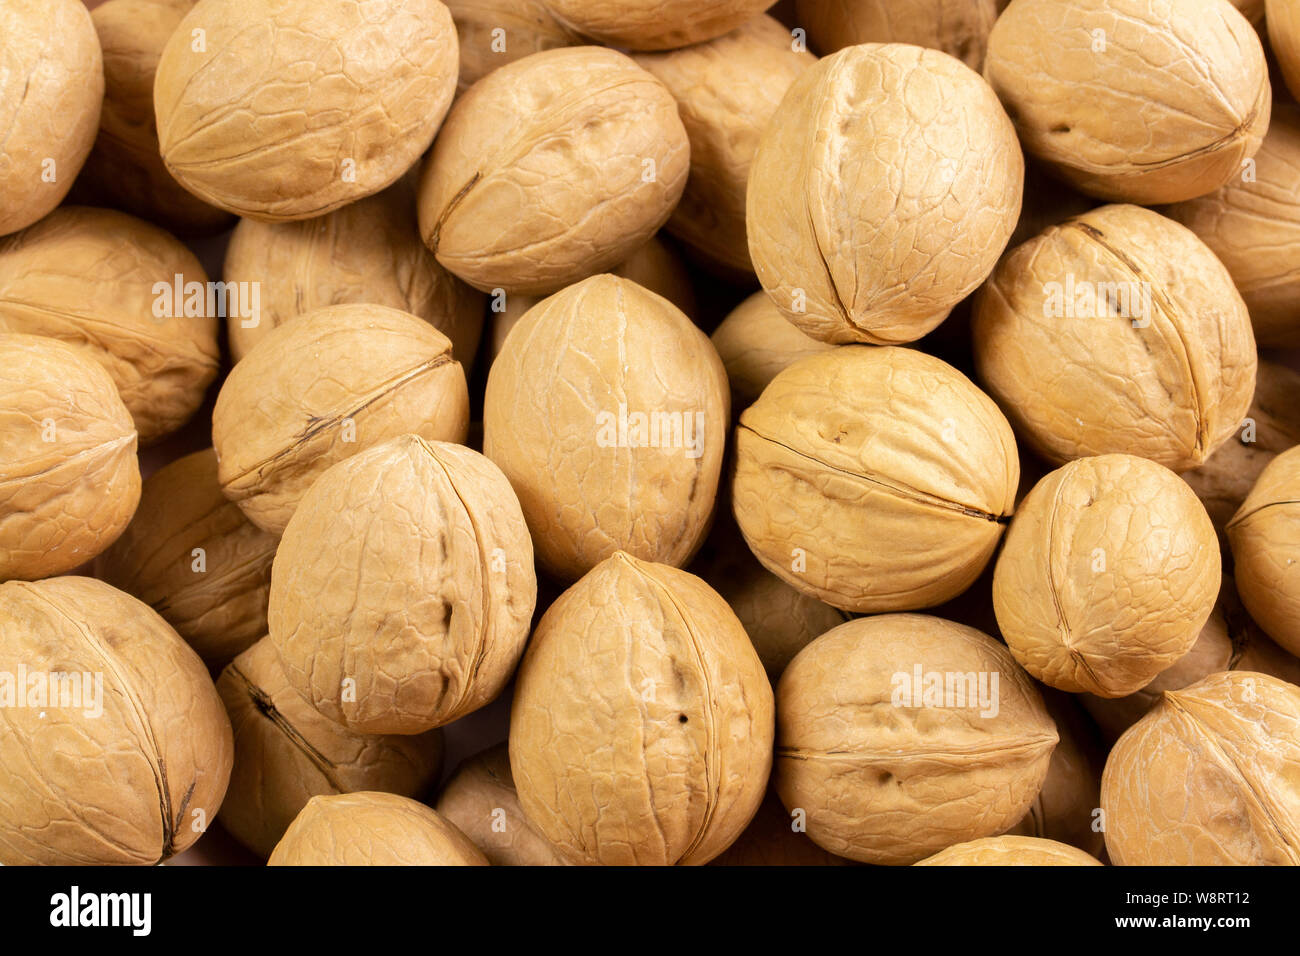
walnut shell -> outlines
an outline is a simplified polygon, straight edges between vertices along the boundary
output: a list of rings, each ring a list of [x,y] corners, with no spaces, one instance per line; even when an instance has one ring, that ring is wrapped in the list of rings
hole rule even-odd
[[[1214,191],[1239,173],[1243,161],[1256,153],[1269,123],[1271,94],[1262,44],[1248,21],[1226,0],[1169,3],[1162,0],[1024,0],[1006,8],[989,35],[984,73],[1009,112],[1025,150],[1048,164],[1076,188],[1106,200],[1144,204],[1178,202]]]
[[[0,330],[45,335],[76,345],[108,370],[133,418],[142,445],[150,444],[178,429],[195,414],[218,370],[217,317],[207,314],[206,302],[187,315],[188,284],[208,282],[201,264],[187,248],[164,230],[119,212],[103,209],[63,206],[27,230],[0,241]],[[175,296],[178,281],[183,295]]]
[[[709,866],[851,866],[852,861],[831,854],[815,844],[800,830],[795,830],[796,823],[781,804],[774,791],[769,790],[750,824],[735,842],[722,854],[711,861]]]
[[[437,0],[341,0],[324,4],[311,0],[201,0],[182,21],[164,49],[155,74],[154,99],[161,154],[168,170],[188,191],[215,206],[243,216],[273,221],[312,218],[384,189],[411,168],[430,145],[454,97],[459,49],[450,12]]]
[[[231,728],[214,686],[198,656],[147,606],[99,581],[70,575],[33,583],[0,583],[0,673],[11,679],[0,683],[0,761],[6,769],[0,785],[0,864],[155,864],[191,846],[215,817],[225,791],[232,761]],[[49,699],[34,698],[33,679],[37,676]]]
[[[1036,688],[1003,646],[978,630],[926,615],[890,614],[852,620],[827,632],[803,650],[785,670],[777,687],[776,788],[787,811],[805,810],[808,836],[829,852],[865,862],[894,865],[913,863],[956,843],[1001,833],[1021,819],[1044,781],[1058,734]],[[936,676],[940,693],[933,697]]]
[[[562,855],[576,863],[659,865],[705,863],[721,853],[746,829],[763,796],[771,763],[773,723],[772,692],[760,662],[736,617],[717,594],[692,574],[618,552],[595,567],[551,606],[538,626],[519,670],[511,712],[509,752],[520,803],[531,821]]]
[[[540,52],[494,70],[463,95],[451,110],[421,175],[418,206],[421,236],[443,266],[479,290],[541,295],[618,265],[662,227],[683,192],[689,166],[689,143],[669,90],[622,53],[586,46]]]
[[[830,54],[848,46],[869,43],[905,43],[940,50],[960,60],[974,70],[981,70],[989,33],[998,14],[996,0],[912,0],[904,4],[889,0],[799,0],[796,4],[796,23],[806,29],[809,41],[821,54]]]
[[[973,325],[974,357],[981,380],[1034,450],[1057,465],[1073,458],[1110,453],[1138,454],[1180,472],[1199,466],[1232,435],[1247,412],[1255,386],[1256,351],[1248,313],[1224,266],[1193,233],[1171,220],[1138,206],[1109,204],[1048,229],[1006,255],[976,297]]]
[[[405,435],[350,457],[329,469],[309,489],[285,531],[273,566],[269,613],[270,635],[291,684],[324,715],[356,732],[413,734],[450,722],[493,700],[507,683],[523,650],[537,598],[532,546],[513,490],[493,463],[466,447]]]
[[[291,823],[312,797],[360,791],[381,791],[416,798],[437,779],[442,759],[441,730],[415,736],[356,734],[322,716],[292,688],[283,673],[276,650],[267,637],[248,648],[224,669],[216,685],[229,715],[234,731],[235,758],[229,786],[218,817],[225,829],[261,858],[269,857]]]
[[[581,44],[584,39],[558,21],[547,11],[545,0],[444,0],[452,15],[459,39],[459,63],[458,94],[463,94],[468,88],[493,70],[536,52]]]
[[[787,319],[767,294],[760,290],[747,298],[733,309],[713,333],[711,339],[726,369],[731,391],[733,408],[742,409],[756,401],[763,390],[777,374],[798,360],[834,348],[832,344],[809,337]]]
[[[747,212],[749,250],[760,281],[784,314],[810,336],[830,342],[904,343],[924,336],[988,276],[1014,228],[1020,211],[1024,164],[1013,128],[992,91],[975,72],[947,54],[902,44],[863,44],[828,56],[799,75],[766,127],[751,168]]]
[[[432,809],[412,799],[388,793],[362,792],[312,797],[284,834],[268,861],[270,866],[482,866],[490,864],[470,840]]]
[[[641,558],[681,566],[689,560],[705,536],[718,484],[729,417],[725,370],[705,335],[671,303],[628,280],[604,274],[580,282],[534,306],[510,334],[489,373],[484,404],[484,453],[502,469],[519,496],[542,568],[561,579],[574,580],[619,549]]]
[[[867,612],[914,609],[940,603],[968,588],[989,561],[1013,508],[1020,466],[1011,429],[995,405],[960,373],[939,360],[911,349],[847,346],[803,359],[776,376],[757,402],[742,414],[736,433],[736,463],[732,488],[734,514],[747,543],[765,567],[800,591],[843,610]]]
[[[279,539],[255,526],[221,491],[215,452],[208,449],[172,461],[145,480],[139,508],[125,532],[101,558],[97,570],[103,580],[149,604],[193,647],[210,667],[220,668],[257,641],[266,631],[266,614],[272,562]]]
[[[430,440],[464,441],[468,427],[468,390],[462,365],[453,358],[450,339],[420,318],[399,310],[366,303],[325,307],[300,315],[271,331],[230,373],[219,392],[213,414],[213,440],[219,463],[219,479],[225,496],[236,502],[255,525],[279,535],[311,483],[334,462],[410,431]]]
[[[1165,692],[1159,704],[1125,733],[1111,750],[1102,779],[1102,808],[1105,814],[1107,851],[1115,865],[1221,865],[1300,864],[1300,688],[1264,674],[1236,671],[1214,674],[1184,689]]]
[[[574,30],[603,44],[637,50],[660,50],[677,48],[709,40],[729,32],[773,5],[774,0],[663,0],[648,4],[640,0],[542,0],[554,17]]]
[[[1300,10],[1292,0],[1266,0],[1265,4],[1269,43],[1283,75],[1286,87],[1294,98],[1300,99]]]
[[[1235,564],[1236,583],[1243,603],[1250,614],[1271,638],[1292,654],[1300,656],[1300,446],[1279,455],[1263,470],[1251,491],[1226,528]]]
[[[1005,835],[971,841],[953,846],[915,864],[919,866],[1099,866],[1103,864],[1093,856],[1073,846],[1052,840],[1027,836]]]

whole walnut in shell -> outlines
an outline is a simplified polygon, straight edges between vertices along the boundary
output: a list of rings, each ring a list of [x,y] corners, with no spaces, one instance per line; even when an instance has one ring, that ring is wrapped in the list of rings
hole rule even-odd
[[[1300,100],[1300,8],[1291,0],[1266,0],[1266,19],[1270,45],[1281,69],[1287,87],[1293,97]]]
[[[912,0],[904,4],[892,0],[797,0],[795,21],[806,30],[810,42],[819,53],[830,54],[848,46],[869,43],[905,43],[940,50],[962,61],[974,70],[981,69],[989,32],[999,12],[995,0]]]
[[[1180,472],[1199,466],[1238,428],[1254,393],[1257,358],[1249,315],[1224,266],[1192,232],[1155,212],[1132,205],[1107,205],[1055,225],[1007,254],[976,297],[973,325],[974,355],[980,378],[1011,419],[1019,434],[1043,457],[1058,464],[1076,457],[1114,453],[1140,455]]]
[[[459,41],[459,62],[458,93],[462,93],[491,71],[528,55],[550,49],[583,44],[582,38],[557,20],[548,12],[545,0],[444,0],[453,17]]]
[[[655,50],[672,49],[706,41],[728,32],[773,5],[774,0],[662,0],[648,4],[641,0],[542,0],[554,17],[571,28],[603,44],[638,50]]]
[[[181,22],[164,49],[155,74],[154,101],[161,154],[168,170],[188,191],[215,206],[240,215],[272,221],[312,218],[384,189],[409,170],[430,145],[454,96],[458,69],[457,35],[448,9],[434,0],[201,0]]]
[[[1250,614],[1271,637],[1292,654],[1300,656],[1300,450],[1298,446],[1278,456],[1263,470],[1247,498],[1226,527],[1234,561],[1236,583],[1243,603]]]
[[[299,316],[271,331],[230,373],[219,392],[213,414],[213,435],[222,490],[259,527],[279,535],[311,483],[333,463],[402,434],[415,433],[430,440],[463,441],[468,430],[468,390],[462,365],[454,359],[450,340],[422,319],[402,311],[376,305],[352,304],[321,308]]]
[[[0,784],[0,865],[156,864],[192,845],[217,815],[232,764],[231,729],[221,702],[200,659],[158,615],[138,601],[95,579],[68,576],[32,583],[0,583],[0,672],[9,680],[0,680],[0,761],[6,769]]]
[[[798,360],[834,348],[832,344],[809,337],[787,319],[767,294],[760,290],[747,298],[733,309],[712,334],[711,339],[725,366],[732,394],[733,408],[742,409],[756,401],[763,390],[777,374]]]
[[[919,866],[1101,866],[1101,862],[1091,855],[1073,846],[1049,839],[1014,835],[1005,835],[985,838],[955,845],[915,864]]]
[[[975,72],[947,54],[903,44],[863,44],[832,54],[800,74],[769,121],[754,158],[749,181],[747,212],[749,250],[760,281],[784,314],[810,336],[830,342],[905,343],[927,334],[990,273],[1015,226],[1020,210],[1024,165],[1013,127],[992,91]]]
[[[1022,818],[1043,782],[1058,734],[1036,688],[1003,646],[978,630],[926,615],[887,614],[853,620],[832,629],[804,649],[785,670],[776,689],[777,715],[775,786],[788,812],[804,811],[809,838],[828,851],[864,862],[895,865],[915,862],[956,843],[1001,833]]]
[[[610,865],[702,864],[722,853],[748,825],[763,796],[770,768],[773,725],[772,690],[740,622],[717,594],[692,574],[619,552],[599,564],[559,598],[542,617],[519,670],[511,712],[509,753],[520,805],[545,838],[571,862]]]

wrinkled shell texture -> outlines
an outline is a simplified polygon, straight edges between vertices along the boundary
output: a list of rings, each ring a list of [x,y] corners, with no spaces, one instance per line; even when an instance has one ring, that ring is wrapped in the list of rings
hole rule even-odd
[[[23,229],[46,215],[64,199],[92,148],[99,122],[104,91],[103,60],[93,21],[81,0],[9,0],[0,6],[0,176],[0,236]]]
[[[940,50],[962,61],[974,70],[981,69],[989,32],[998,14],[996,0],[913,0],[904,4],[891,0],[798,0],[796,21],[807,30],[809,41],[818,53],[831,54],[847,46],[865,43],[905,43]]]
[[[442,757],[441,730],[413,736],[355,734],[322,716],[295,692],[284,676],[274,646],[264,637],[228,665],[216,683],[233,728],[236,757],[219,817],[226,830],[263,859],[269,856],[291,823],[313,796],[377,790],[417,798],[437,777]]]
[[[1052,227],[1009,253],[976,297],[973,327],[974,354],[979,377],[1027,442],[1047,460],[1059,464],[1076,457],[1116,453],[1140,455],[1180,472],[1199,466],[1238,429],[1254,393],[1257,359],[1249,315],[1223,264],[1186,228],[1145,208],[1110,204]]]
[[[1264,470],[1240,509],[1226,527],[1235,563],[1236,581],[1243,603],[1252,616],[1274,640],[1293,654],[1300,656],[1300,451],[1299,447],[1279,455]]]
[[[650,4],[640,0],[543,0],[546,6],[557,20],[574,30],[601,43],[638,50],[657,50],[672,49],[706,41],[730,31],[774,4],[774,0],[659,0]]]
[[[1103,865],[1096,858],[1073,846],[1047,839],[1011,835],[985,838],[955,845],[917,863],[918,866],[1096,866]]]
[[[758,291],[734,308],[713,333],[711,339],[726,369],[735,407],[744,408],[756,401],[763,390],[777,374],[801,358],[827,351],[836,346],[809,337],[788,321],[765,292]]]
[[[959,372],[939,360],[910,349],[845,346],[801,361],[777,375],[757,402],[742,414],[736,433],[733,511],[746,541],[765,567],[800,591],[843,610],[869,612],[916,609],[940,603],[966,590],[990,559],[1012,512],[1020,465],[1011,429],[997,407]]]
[[[499,469],[483,456],[464,447],[407,435],[348,458],[326,472],[312,485],[284,533],[273,567],[269,614],[269,631],[291,684],[323,714],[359,733],[419,733],[449,722],[492,701],[504,688],[522,652],[537,599],[532,545],[515,494]],[[343,692],[346,679],[355,683],[353,699]]]
[[[1264,51],[1254,27],[1225,0],[1022,0],[1001,14],[989,37],[984,73],[1010,113],[1026,152],[1046,162],[1077,188],[1104,199],[1147,204],[1177,202],[1210,193],[1240,173],[1242,161],[1254,155],[1268,127],[1271,101]]]
[[[468,427],[468,390],[462,365],[454,359],[449,339],[417,316],[383,306],[354,304],[326,307],[299,316],[273,330],[231,372],[221,388],[213,414],[213,438],[223,492],[259,527],[276,534],[282,533],[299,500],[317,477],[335,462],[401,434],[415,433],[430,440],[464,441]]]
[[[1036,688],[1003,646],[978,630],[926,615],[894,614],[852,620],[825,634],[802,651],[786,669],[777,687],[776,788],[787,811],[806,810],[808,835],[827,851],[864,862],[894,865],[913,863],[956,843],[1001,833],[1020,820],[1044,781],[1058,734]],[[897,696],[900,676],[911,680],[916,667],[924,672],[963,674],[986,682],[987,702],[953,696],[952,706],[918,706],[918,700]]]
[[[138,510],[125,532],[101,558],[97,570],[108,583],[140,599],[161,614],[210,666],[222,667],[265,634],[271,566],[279,539],[250,523],[239,508],[224,496],[217,479],[218,468],[215,453],[209,449],[183,457],[165,466],[145,480]]]
[[[829,853],[810,840],[805,833],[793,830],[793,819],[781,804],[774,791],[769,789],[750,825],[724,853],[710,861],[711,866],[850,866],[853,862]]]
[[[990,88],[968,67],[948,55],[903,44],[870,44],[843,49],[804,71],[790,88],[765,130],[750,171],[747,214],[749,248],[760,282],[787,317],[812,337],[833,342],[905,343],[925,335],[988,276],[1015,226],[1020,208],[1025,165],[1012,126]]]
[[[538,626],[518,673],[511,715],[509,753],[520,802],[529,819],[562,854],[574,863],[660,865],[705,863],[725,850],[748,825],[764,794],[772,759],[773,695],[762,666],[741,625],[723,599],[697,577],[665,565],[643,562],[620,551],[596,567],[552,604]]]
[[[666,222],[683,191],[688,174],[690,145],[672,96],[663,85],[626,56],[611,50],[585,46],[539,52],[493,71],[458,99],[441,131],[421,175],[418,209],[421,236],[443,266],[479,290],[544,295],[621,263]]]
[[[363,792],[312,798],[290,826],[269,859],[270,866],[486,866],[489,862],[467,837],[430,808],[411,799],[389,793]]]
[[[1283,74],[1286,85],[1293,97],[1300,99],[1300,8],[1291,0],[1266,0],[1266,16],[1270,45]]]
[[[0,333],[0,581],[16,578],[34,580],[71,571],[109,546],[128,524],[140,498],[141,480],[136,456],[137,436],[130,417],[106,371],[81,353],[61,343],[39,336]]]
[[[647,560],[684,566],[703,539],[714,503],[729,421],[726,372],[707,337],[672,304],[631,281],[604,274],[578,283],[540,303],[514,328],[489,372],[484,407],[484,453],[501,468],[519,495],[542,569],[572,582],[614,552],[622,549]],[[633,415],[645,416],[645,428],[634,428]]]
[[[1108,759],[1102,782],[1102,805],[1106,818],[1106,846],[1112,862],[1118,865],[1300,865],[1300,688],[1257,672],[1216,673],[1189,687],[1164,693],[1161,702],[1118,740]]]
[[[583,44],[583,39],[558,21],[548,12],[545,0],[445,0],[452,15],[459,41],[459,64],[458,93],[462,94],[472,85],[493,70],[531,54],[557,48]]]
[[[141,603],[97,580],[64,576],[35,583],[0,583],[0,672],[81,674],[86,685],[102,681],[101,713],[91,691],[65,702],[0,708],[0,762],[5,767],[6,785],[0,793],[0,864],[155,864],[190,846],[216,814],[226,787],[232,761],[231,729],[220,700],[201,661],[160,617]]]

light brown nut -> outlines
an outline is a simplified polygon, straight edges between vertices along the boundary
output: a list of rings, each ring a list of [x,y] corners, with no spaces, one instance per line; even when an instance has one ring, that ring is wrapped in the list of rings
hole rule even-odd
[[[560,853],[575,863],[614,865],[702,864],[717,856],[743,832],[762,800],[770,769],[773,726],[772,690],[742,626],[721,598],[695,575],[618,552],[598,565],[560,597],[543,616],[520,667],[511,714],[509,752],[519,800],[527,816]]]
[[[1300,865],[1300,688],[1264,674],[1236,671],[1214,674],[1186,688],[1163,693],[1160,703],[1125,733],[1111,750],[1102,780],[1102,808],[1105,815],[1107,851],[1114,865]]]
[[[1075,460],[1042,479],[1019,506],[995,570],[993,596],[1000,631],[1017,660],[1038,680],[1063,690],[1117,698],[1137,691],[1190,650],[1214,606],[1221,579],[1221,561],[1212,523],[1190,488],[1169,470],[1148,460],[1126,455],[1108,455]]]
[[[268,861],[270,866],[479,866],[490,865],[484,856],[464,834],[427,806],[407,797],[377,792],[354,793],[312,797],[284,834]]]
[[[67,576],[34,583],[0,583],[0,703],[0,765],[0,865],[155,864],[189,847],[217,815],[230,773],[233,749],[229,722],[208,673],[199,658],[160,617],[143,604],[97,580]]]
[[[922,866],[1101,866],[1101,862],[1093,856],[1073,846],[1052,840],[1027,836],[1005,835],[976,840],[952,846],[913,865]]]
[[[210,667],[220,668],[257,641],[266,631],[266,613],[272,562],[279,539],[251,524],[237,505],[225,498],[219,485],[217,459],[211,448],[175,460],[151,475],[144,483],[139,507],[127,530],[100,559],[96,571],[105,581],[150,605],[191,645]]]
[[[992,91],[975,72],[947,54],[902,44],[865,44],[828,56],[799,75],[767,125],[754,159],[749,182],[747,213],[749,248],[760,282],[786,316],[810,336],[830,342],[904,343],[924,336],[989,275],[1015,226],[1020,209],[1024,164],[1013,128]]]
[[[542,296],[622,262],[667,221],[685,186],[689,164],[689,142],[668,89],[621,53],[586,46],[536,53],[491,72],[456,101],[421,173],[418,204],[421,235],[443,266],[476,288]]]
[[[488,459],[462,446],[405,435],[350,457],[327,471],[312,485],[286,528],[273,567],[269,612],[270,635],[291,684],[324,715],[358,733],[420,733],[452,721],[495,699],[508,681],[523,650],[537,598],[532,547],[516,497],[501,472]]]
[[[1081,456],[1117,453],[1140,455],[1180,472],[1199,466],[1234,433],[1248,410],[1255,385],[1256,353],[1248,312],[1223,265],[1193,233],[1169,219],[1134,205],[1107,205],[1054,226],[1007,254],[976,297],[973,325],[974,356],[980,379],[1011,419],[1020,437],[1056,465]]]
[[[493,70],[536,52],[581,44],[586,41],[556,20],[548,11],[544,0],[444,0],[452,15],[459,39],[459,64],[458,95]]]
[[[322,308],[300,315],[271,331],[230,373],[219,392],[213,414],[213,437],[223,492],[259,527],[279,535],[311,483],[333,463],[402,434],[415,433],[429,440],[464,441],[468,426],[468,391],[463,368],[453,357],[449,339],[417,316],[378,305],[350,304]]]
[[[1044,781],[1058,733],[1032,682],[1002,645],[978,630],[926,615],[889,614],[852,620],[833,629],[805,648],[785,670],[777,688],[776,788],[788,812],[805,811],[808,836],[828,851],[863,862],[892,865],[911,864],[953,844],[1001,833],[1021,819]]]
[[[1046,162],[1075,187],[1106,200],[1146,204],[1175,202],[1210,193],[1240,173],[1241,163],[1255,153],[1268,126],[1271,94],[1262,44],[1248,21],[1226,0],[1167,3],[1162,0],[1020,0],[1000,15],[989,37],[984,74],[1003,101],[1026,151]]]
[[[16,578],[34,580],[71,571],[107,548],[128,524],[140,498],[141,484],[136,454],[137,437],[133,423],[108,373],[79,351],[43,336],[0,333],[0,581]]]
[[[641,0],[543,0],[552,15],[570,28],[603,44],[638,50],[660,50],[677,48],[709,40],[726,33],[773,5],[774,0],[664,0],[648,4]]]
[[[801,360],[776,376],[757,402],[742,414],[736,434],[733,510],[746,541],[764,566],[800,591],[843,610],[865,612],[916,609],[943,602],[969,587],[990,559],[1013,507],[1020,466],[1011,429],[993,402],[951,366],[912,349],[846,346]]]
[[[835,348],[832,344],[811,338],[789,321],[766,293],[760,290],[747,298],[732,310],[714,332],[711,339],[726,369],[731,390],[733,408],[739,410],[755,402],[763,390],[777,374],[800,359]]]
[[[1235,564],[1236,583],[1243,603],[1250,614],[1271,637],[1292,654],[1300,656],[1300,446],[1279,455],[1263,470],[1251,491],[1226,528]]]
[[[1300,99],[1300,8],[1291,0],[1266,0],[1266,15],[1269,43],[1281,69],[1287,88],[1296,99]]]
[[[762,132],[795,78],[817,60],[805,50],[794,49],[791,33],[775,19],[760,14],[733,31],[708,42],[668,52],[639,54],[636,62],[666,85],[675,100],[690,143],[690,171],[685,190],[665,228],[716,271],[752,282],[753,267],[747,245],[746,216],[747,181]]]
[[[450,12],[437,0],[201,0],[182,21],[164,49],[157,68],[154,97],[161,154],[168,170],[190,192],[215,206],[243,216],[275,221],[315,217],[386,188],[410,168],[430,145],[454,96],[458,66],[457,39]]]
[[[176,430],[193,416],[218,371],[217,318],[208,308],[207,277],[195,255],[171,235],[140,220],[112,210],[64,206],[24,232],[0,240],[0,330],[47,335],[77,346],[109,370],[145,446]]]
[[[829,853],[810,840],[803,831],[794,829],[799,823],[786,812],[775,792],[769,789],[752,821],[738,839],[719,856],[710,861],[709,866],[853,866],[853,861]]]
[[[511,774],[507,745],[503,743],[487,749],[462,762],[444,788],[436,804],[437,811],[468,836],[484,853],[492,865],[523,866],[550,866],[567,865],[567,861],[528,820],[521,807]]]
[[[542,568],[561,579],[574,580],[616,551],[625,550],[643,559],[681,566],[689,560],[705,536],[718,484],[729,418],[725,370],[704,333],[668,301],[627,280],[604,274],[577,283],[534,307],[508,337],[489,373],[484,404],[484,453],[500,467],[518,493]]]
[[[25,228],[51,212],[65,198],[92,148],[99,122],[104,93],[103,59],[93,23],[84,4],[76,0],[9,0],[0,6],[0,190],[0,236]]]
[[[452,355],[465,367],[472,367],[484,320],[484,298],[443,269],[422,242],[416,222],[413,185],[405,178],[383,192],[306,221],[269,223],[243,218],[233,232],[223,265],[226,283],[256,283],[258,312],[229,313],[227,324],[232,356],[237,363],[272,330],[296,315],[329,305],[367,303],[403,310],[423,318],[452,340]]]
[[[313,796],[376,790],[416,798],[436,780],[443,758],[441,730],[413,736],[356,734],[322,716],[288,684],[269,638],[261,638],[226,667],[216,684],[233,726],[235,757],[230,783],[218,818],[227,831],[263,859],[270,855],[290,824]]]
[[[904,4],[890,0],[797,0],[796,23],[806,29],[809,41],[817,52],[827,55],[849,46],[867,43],[905,43],[940,50],[962,61],[974,70],[981,70],[989,32],[999,12],[994,0],[913,0]]]

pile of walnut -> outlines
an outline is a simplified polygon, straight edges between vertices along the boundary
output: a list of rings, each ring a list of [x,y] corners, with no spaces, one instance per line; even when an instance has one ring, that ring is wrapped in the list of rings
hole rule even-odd
[[[814,864],[1039,865],[1300,863],[1300,371],[1300,188],[1300,5],[1291,0],[807,0],[365,0],[106,0],[5,0],[0,11],[0,864],[157,864],[220,830],[270,864]],[[500,699],[510,704],[508,739],[442,772],[457,721]],[[220,283],[193,253],[230,230]]]

